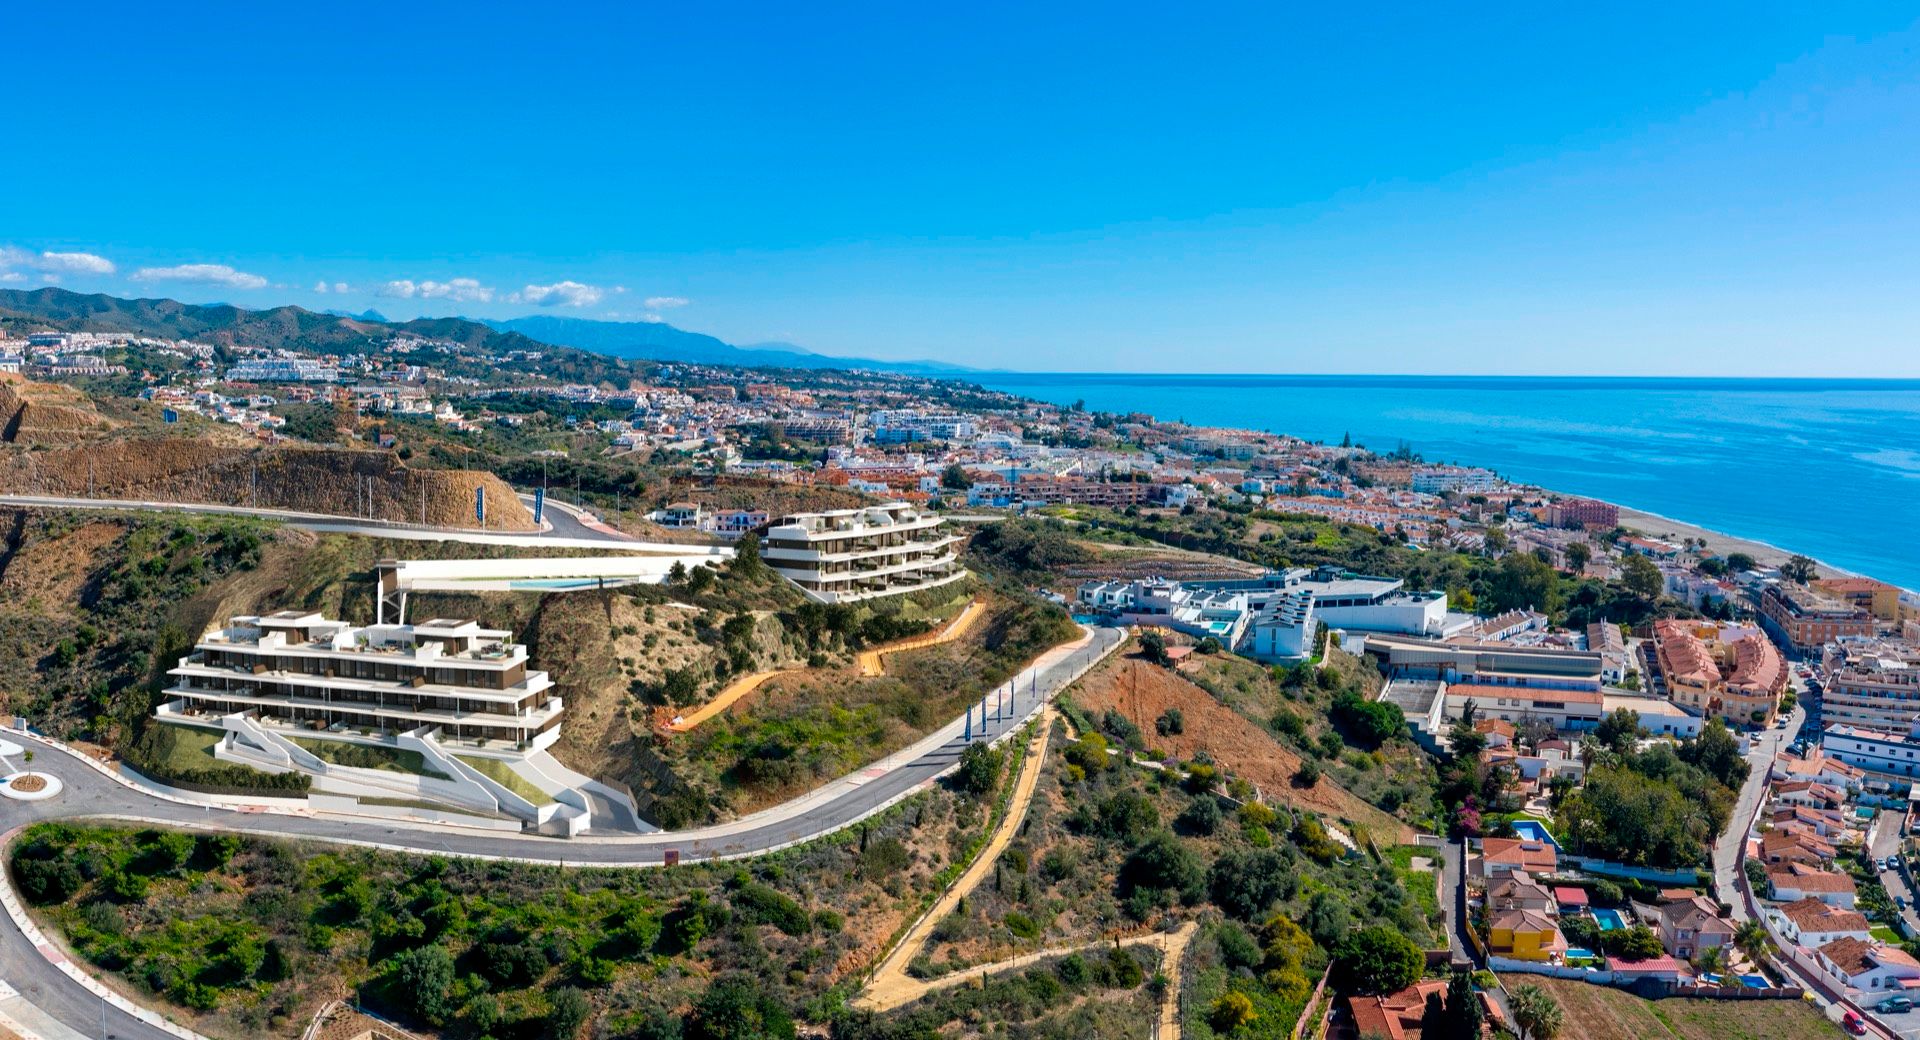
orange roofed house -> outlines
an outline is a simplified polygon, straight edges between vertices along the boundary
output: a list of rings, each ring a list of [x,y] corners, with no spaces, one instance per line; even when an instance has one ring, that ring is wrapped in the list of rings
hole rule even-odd
[[[1481,875],[1488,878],[1499,878],[1518,872],[1533,874],[1552,874],[1558,869],[1557,852],[1552,844],[1529,839],[1489,838],[1483,839],[1480,866]]]
[[[1418,1040],[1422,1037],[1421,1026],[1427,997],[1432,994],[1443,995],[1448,983],[1444,980],[1423,980],[1392,994],[1368,996],[1348,996],[1347,1003],[1357,1036],[1363,1038],[1383,1037],[1392,1040]]]

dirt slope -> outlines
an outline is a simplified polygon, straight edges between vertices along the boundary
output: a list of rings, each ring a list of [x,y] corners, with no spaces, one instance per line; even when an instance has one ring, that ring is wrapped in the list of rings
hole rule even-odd
[[[7,493],[252,505],[346,515],[366,515],[364,488],[372,484],[374,518],[448,526],[477,527],[474,513],[475,491],[484,487],[489,527],[502,530],[533,530],[532,517],[504,482],[487,472],[460,470],[411,470],[391,453],[284,446],[235,447],[192,437],[131,439],[42,451],[18,451],[0,456],[0,490]]]
[[[0,440],[31,446],[71,444],[111,430],[116,424],[96,411],[84,393],[61,384],[34,382],[10,373],[0,373]]]
[[[1170,669],[1149,663],[1134,655],[1112,659],[1083,680],[1074,698],[1081,706],[1097,713],[1115,709],[1140,728],[1153,748],[1188,760],[1203,750],[1234,775],[1255,783],[1267,800],[1301,807],[1365,825],[1379,840],[1411,840],[1411,831],[1402,823],[1324,778],[1311,788],[1294,787],[1292,780],[1302,759],[1253,722],[1216,701],[1209,693]],[[1155,720],[1169,708],[1179,708],[1184,718],[1183,732],[1162,737],[1155,734]]]

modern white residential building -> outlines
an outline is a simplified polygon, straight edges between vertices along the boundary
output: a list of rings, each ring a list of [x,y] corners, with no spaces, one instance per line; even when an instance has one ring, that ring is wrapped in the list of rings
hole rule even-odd
[[[1907,640],[1845,635],[1825,645],[1822,664],[1829,677],[1820,703],[1825,721],[1891,732],[1907,732],[1920,709],[1920,646]]]
[[[1895,733],[1861,728],[1848,725],[1830,725],[1825,728],[1822,746],[1827,756],[1838,761],[1881,776],[1910,780],[1920,774],[1920,727],[1910,722],[1907,732]]]
[[[1193,586],[1165,579],[1150,578],[1134,581],[1095,581],[1084,583],[1078,590],[1078,602],[1087,608],[1108,615],[1123,624],[1167,627],[1201,639],[1213,637],[1229,650],[1237,648],[1253,616],[1246,592]]]
[[[923,514],[909,504],[896,502],[872,507],[785,516],[771,522],[761,546],[761,557],[777,573],[798,585],[809,597],[821,602],[848,602],[927,589],[959,580],[967,573],[957,560],[960,537],[942,532],[943,518]]]
[[[356,626],[315,613],[289,610],[268,615],[234,617],[225,627],[204,633],[192,652],[167,673],[175,679],[157,716],[163,721],[210,720],[243,713],[265,724],[298,728],[317,740],[345,732],[407,733],[425,730],[441,741],[531,752],[557,741],[563,706],[546,672],[529,670],[526,646],[510,642],[508,631],[482,628],[475,620],[437,619],[418,624]]]
[[[246,359],[229,368],[225,379],[230,382],[337,382],[341,375],[336,366],[309,359],[270,357],[256,357]]]
[[[1249,630],[1247,655],[1265,661],[1301,659],[1313,653],[1312,643],[1317,620],[1314,615],[1314,594],[1308,589],[1295,589],[1271,597],[1255,617]]]

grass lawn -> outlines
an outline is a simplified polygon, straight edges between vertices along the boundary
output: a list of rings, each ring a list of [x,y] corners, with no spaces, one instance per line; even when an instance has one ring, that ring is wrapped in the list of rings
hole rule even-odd
[[[480,757],[455,756],[462,762],[537,806],[553,802],[552,797],[532,784],[500,760]]]
[[[208,729],[195,726],[174,725],[170,727],[173,740],[169,741],[164,761],[155,764],[167,770],[172,775],[194,770],[209,770],[239,764],[221,761],[214,756],[213,749],[224,736],[224,731]]]
[[[358,744],[349,742],[290,737],[294,743],[327,763],[351,767],[374,769],[440,778],[446,778],[444,773],[430,767],[422,753],[408,749]]]
[[[1565,1025],[1556,1040],[1818,1040],[1843,1037],[1843,1033],[1808,1002],[1788,1000],[1725,1001],[1675,998],[1649,1002],[1624,991],[1574,980],[1509,974],[1502,976],[1509,989],[1524,983],[1536,984],[1551,994],[1564,1010]]]
[[[1870,934],[1877,940],[1897,945],[1903,941],[1895,930],[1887,925],[1875,924],[1870,928]]]
[[[1439,918],[1440,912],[1435,876],[1441,862],[1441,850],[1415,846],[1400,845],[1387,847],[1381,850],[1386,861],[1392,864],[1403,886],[1431,921]],[[1412,870],[1412,862],[1416,857],[1430,861],[1433,869]]]

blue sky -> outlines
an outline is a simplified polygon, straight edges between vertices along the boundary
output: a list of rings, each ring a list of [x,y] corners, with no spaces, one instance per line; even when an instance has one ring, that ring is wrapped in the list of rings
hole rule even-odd
[[[8,155],[0,167],[0,287],[38,285],[257,306],[284,302],[387,313],[661,318],[743,343],[785,340],[825,352],[1048,370],[1920,375],[1920,22],[1885,5],[1666,5],[1583,10],[1488,6],[1472,18],[1413,5],[1362,12],[1269,5],[542,5],[336,5],[26,6],[10,13]]]

